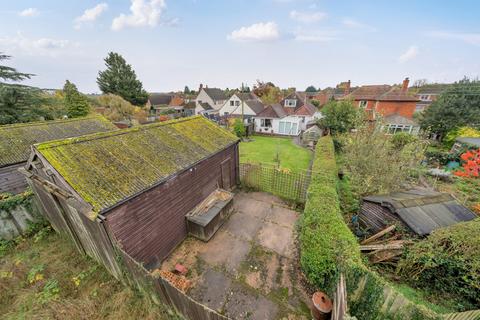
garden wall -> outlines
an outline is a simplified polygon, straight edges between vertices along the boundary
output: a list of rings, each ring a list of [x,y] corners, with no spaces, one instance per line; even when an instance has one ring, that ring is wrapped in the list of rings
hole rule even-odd
[[[382,278],[363,264],[357,240],[344,221],[340,209],[340,205],[337,190],[337,170],[333,142],[329,135],[320,139],[317,145],[314,157],[311,180],[307,193],[305,208],[300,227],[301,266],[311,284],[320,290],[327,292],[332,296],[338,282],[340,274],[344,274],[346,278],[349,313],[359,319],[438,319],[442,317],[424,307],[414,304],[396,291]]]
[[[6,240],[10,240],[24,233],[28,230],[30,223],[34,223],[39,221],[39,215],[35,206],[33,194],[30,192],[25,192],[17,195],[12,195],[0,194],[0,239]]]

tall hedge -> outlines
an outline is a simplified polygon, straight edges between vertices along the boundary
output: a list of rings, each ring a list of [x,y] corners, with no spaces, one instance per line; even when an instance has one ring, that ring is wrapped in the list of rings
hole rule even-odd
[[[384,279],[370,270],[363,264],[357,240],[344,221],[341,214],[337,186],[337,169],[333,142],[330,136],[321,138],[317,143],[313,165],[311,182],[307,194],[307,199],[300,226],[300,234],[301,266],[307,278],[315,287],[332,295],[340,273],[344,273],[346,278],[349,308],[350,314],[362,320],[385,319],[438,319],[437,315],[424,307],[412,303],[386,283]]]

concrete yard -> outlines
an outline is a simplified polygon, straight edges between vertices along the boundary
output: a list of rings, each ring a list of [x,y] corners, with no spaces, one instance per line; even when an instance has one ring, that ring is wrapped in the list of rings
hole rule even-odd
[[[188,268],[187,278],[191,280],[193,285],[188,294],[201,303],[233,319],[309,319],[308,296],[302,289],[295,242],[295,224],[300,214],[290,208],[280,198],[264,193],[255,192],[249,193],[241,192],[235,195],[232,214],[211,240],[206,243],[191,237],[187,239],[177,248],[162,265],[162,270],[171,270],[179,262]]]

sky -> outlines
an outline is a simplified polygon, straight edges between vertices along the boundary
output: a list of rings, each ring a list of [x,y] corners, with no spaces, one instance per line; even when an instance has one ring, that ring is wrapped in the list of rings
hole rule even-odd
[[[480,1],[454,0],[449,1],[427,0],[331,0],[111,0],[55,1],[0,0],[0,52],[13,56],[8,65],[37,76],[24,83],[44,88],[61,88],[67,79],[73,82],[85,93],[99,92],[96,80],[99,71],[105,68],[103,60],[110,51],[119,52],[134,69],[147,91],[155,92],[183,90],[184,85],[196,90],[201,82],[209,87],[238,88],[243,82],[251,86],[258,79],[271,82],[283,88],[292,87],[303,90],[309,85],[324,88],[351,79],[352,85],[401,83],[406,76],[414,80],[425,79],[431,82],[452,82],[465,77],[478,77],[480,73]]]

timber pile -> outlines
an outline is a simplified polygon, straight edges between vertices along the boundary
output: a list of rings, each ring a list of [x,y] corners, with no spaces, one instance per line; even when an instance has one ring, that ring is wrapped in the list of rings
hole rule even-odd
[[[376,263],[389,262],[397,260],[402,253],[404,246],[412,242],[407,240],[399,240],[400,235],[396,234],[386,239],[381,239],[385,236],[395,230],[395,224],[384,229],[370,237],[362,241],[360,246],[360,250],[365,253],[369,256],[370,262],[375,264]]]

